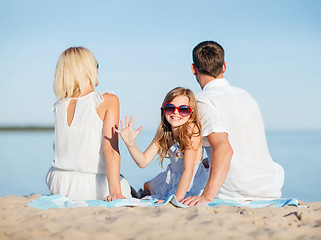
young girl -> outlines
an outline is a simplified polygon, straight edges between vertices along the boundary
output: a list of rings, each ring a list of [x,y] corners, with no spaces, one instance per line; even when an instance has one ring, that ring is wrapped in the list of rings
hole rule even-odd
[[[119,102],[117,96],[108,93],[100,94],[94,91],[95,86],[97,86],[98,64],[95,58],[88,49],[81,47],[71,47],[63,52],[58,59],[55,75],[54,86],[55,92],[58,98],[58,102],[54,105],[55,119],[54,152],[54,160],[46,178],[46,182],[51,194],[60,194],[64,195],[72,200],[84,200],[105,199],[109,201],[120,198],[131,197],[130,192],[130,187],[127,181],[120,176],[120,157],[118,147],[118,134],[113,131],[113,128],[118,125],[119,119]]]
[[[168,156],[171,162],[167,167],[166,171],[162,172],[150,181],[144,184],[144,189],[150,192],[153,197],[163,200],[171,194],[175,194],[178,202],[188,196],[197,195],[201,194],[207,182],[208,174],[202,163],[202,138],[201,129],[196,100],[192,91],[181,87],[177,87],[169,92],[165,98],[161,110],[161,121],[154,139],[143,154],[135,145],[135,140],[142,128],[141,126],[137,131],[133,131],[133,119],[132,116],[129,123],[126,116],[126,127],[121,120],[122,131],[116,130],[122,137],[132,157],[138,166],[142,168],[146,167],[158,153],[161,159],[162,165],[164,158]]]

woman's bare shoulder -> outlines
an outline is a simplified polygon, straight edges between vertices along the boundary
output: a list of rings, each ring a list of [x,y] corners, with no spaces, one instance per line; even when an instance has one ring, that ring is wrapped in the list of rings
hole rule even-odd
[[[107,108],[108,107],[114,107],[119,106],[119,99],[115,94],[109,93],[105,93],[102,95],[104,99],[104,103],[103,101],[102,105]]]
[[[119,100],[117,96],[113,94],[109,93],[104,93],[103,95],[102,93],[103,100],[99,105],[96,110],[102,120],[104,121],[106,112],[109,110],[111,110],[111,112],[118,111],[119,111]]]
[[[105,93],[102,95],[104,99],[104,101],[108,102],[112,102],[112,103],[116,102],[120,102],[119,101],[118,97],[114,94],[110,93]]]

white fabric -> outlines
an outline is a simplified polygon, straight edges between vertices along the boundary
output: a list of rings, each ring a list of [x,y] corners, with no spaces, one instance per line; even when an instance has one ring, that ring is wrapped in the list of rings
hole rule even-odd
[[[54,159],[52,163],[52,167],[49,171],[46,178],[47,184],[51,194],[62,194],[73,200],[84,200],[103,199],[109,194],[105,166],[105,162],[102,144],[102,133],[103,123],[95,109],[105,100],[100,93],[92,92],[85,96],[77,98],[76,106],[73,119],[69,127],[67,123],[67,109],[71,99],[66,99],[58,102],[54,105],[55,119],[54,152]],[[125,197],[130,197],[130,187],[126,180],[122,178],[122,192]]]
[[[203,91],[196,95],[199,109],[203,132],[203,146],[205,147],[210,162],[213,150],[206,137],[214,132],[227,132],[230,143],[234,151],[228,175],[216,198],[223,199],[243,199],[247,200],[272,199],[281,197],[281,191],[284,181],[284,172],[283,168],[272,160],[267,145],[263,121],[259,107],[255,100],[245,90],[232,86],[223,78],[213,80],[204,86]]]
[[[46,179],[47,184],[49,188],[51,194],[60,194],[65,196],[72,200],[76,201],[87,200],[102,200],[109,195],[109,188],[106,174],[100,174],[88,173],[73,171],[64,170],[56,168],[52,166],[49,170]],[[127,199],[131,197],[130,191],[131,192],[130,186],[124,178],[120,176],[120,181],[122,193]]]
[[[170,163],[165,171],[159,174],[149,182],[150,191],[153,198],[164,199],[168,197],[173,194],[175,194],[183,171],[184,163],[184,154],[180,153],[178,158],[177,154],[179,147],[176,142],[168,151],[169,158],[171,162]],[[208,178],[208,173],[201,162],[195,163],[193,173],[193,177],[190,184],[185,197],[199,195],[201,194],[207,182]]]

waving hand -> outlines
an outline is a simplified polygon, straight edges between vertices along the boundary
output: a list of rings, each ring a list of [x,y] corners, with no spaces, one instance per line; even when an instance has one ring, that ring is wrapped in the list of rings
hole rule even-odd
[[[133,116],[130,117],[130,121],[128,123],[128,118],[126,115],[125,120],[125,127],[122,120],[120,121],[122,130],[115,129],[116,132],[120,135],[127,146],[132,146],[135,142],[135,140],[138,135],[142,129],[143,127],[138,128],[135,132],[133,129]]]

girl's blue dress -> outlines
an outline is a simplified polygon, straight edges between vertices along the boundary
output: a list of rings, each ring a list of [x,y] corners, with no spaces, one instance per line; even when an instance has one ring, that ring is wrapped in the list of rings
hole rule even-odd
[[[170,163],[165,171],[159,174],[149,182],[150,191],[153,198],[164,199],[169,196],[176,193],[176,192],[183,170],[184,163],[183,162],[184,158],[184,154],[180,153],[178,158],[177,154],[179,147],[176,141],[174,144],[168,151],[169,158],[171,162]],[[208,179],[208,173],[201,161],[195,164],[193,173],[193,177],[185,197],[192,196],[199,196],[203,191]]]

